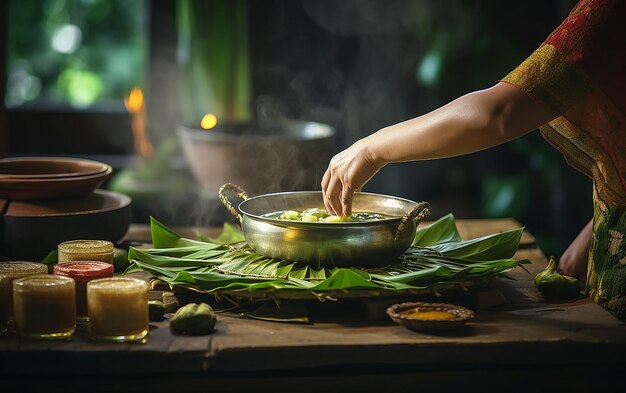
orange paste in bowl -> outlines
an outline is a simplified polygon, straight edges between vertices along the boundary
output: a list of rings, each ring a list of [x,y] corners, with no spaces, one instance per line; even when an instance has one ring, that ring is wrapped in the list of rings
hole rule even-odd
[[[458,316],[445,310],[437,310],[426,308],[418,308],[420,307],[406,310],[400,312],[400,315],[404,317],[409,319],[432,320],[449,320],[456,319]]]

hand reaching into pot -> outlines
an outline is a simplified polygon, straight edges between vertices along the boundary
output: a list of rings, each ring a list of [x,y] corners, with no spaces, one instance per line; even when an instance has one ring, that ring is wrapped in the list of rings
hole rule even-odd
[[[358,141],[332,158],[321,184],[326,208],[330,214],[347,216],[351,214],[353,194],[362,187],[383,167],[389,163],[441,158],[461,155],[495,146],[519,137],[556,118],[558,114],[536,100],[532,99],[515,87],[504,83],[499,83],[491,88],[468,94],[430,113],[383,129]]]
[[[348,148],[333,157],[322,179],[322,188],[325,206],[329,213],[339,216],[350,216],[352,208],[352,201],[354,192],[360,191],[363,185],[379,171],[386,164],[377,162],[371,154],[368,137],[358,141]]]

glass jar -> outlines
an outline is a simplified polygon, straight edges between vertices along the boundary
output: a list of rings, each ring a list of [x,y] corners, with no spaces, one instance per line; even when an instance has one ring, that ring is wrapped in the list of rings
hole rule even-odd
[[[73,240],[58,244],[58,262],[61,263],[76,261],[98,261],[113,264],[114,252],[114,247],[112,242],[101,240]]]
[[[87,298],[86,285],[90,280],[104,278],[113,276],[113,265],[104,262],[94,261],[86,261],[84,262],[68,262],[55,265],[53,269],[54,274],[73,278],[75,280],[76,294],[76,312],[78,321],[87,321]]]
[[[46,265],[39,263],[20,261],[11,261],[7,262],[0,262],[0,335],[5,334],[8,330],[10,322],[13,318],[13,289],[12,282],[16,279],[38,274],[47,274],[48,270]]]
[[[8,332],[9,322],[12,313],[11,309],[12,297],[12,289],[9,295],[6,290],[8,288],[12,288],[12,278],[6,275],[0,275],[0,335],[4,335]]]
[[[120,342],[127,341],[139,341],[144,339],[148,332],[148,281],[129,277],[114,277],[94,280],[87,283],[88,330],[92,337],[99,340]]]
[[[13,300],[15,328],[21,337],[47,339],[62,339],[71,336],[75,329],[76,316],[75,283],[73,279],[68,277],[55,275],[35,275],[13,281]]]

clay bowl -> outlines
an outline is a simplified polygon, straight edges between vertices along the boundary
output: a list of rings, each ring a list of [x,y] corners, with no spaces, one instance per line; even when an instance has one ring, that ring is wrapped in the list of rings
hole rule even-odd
[[[3,256],[37,261],[42,259],[60,243],[67,240],[84,239],[108,240],[115,243],[125,235],[131,220],[131,199],[127,196],[109,191],[97,190],[85,197],[36,202],[0,200],[0,209],[4,212],[0,219],[0,252]]]
[[[39,172],[35,172],[34,169],[30,172],[31,177],[13,176],[0,177],[0,198],[15,200],[39,200],[65,198],[82,196],[90,193],[101,185],[112,174],[112,168],[104,164],[100,164],[105,166],[104,171],[89,174],[77,175],[78,172],[73,172],[68,176],[55,176],[49,177],[43,176],[37,177],[37,175],[44,175],[41,168]],[[7,164],[15,173],[20,171],[12,164]]]
[[[39,179],[76,177],[96,175],[105,172],[109,169],[108,165],[96,161],[73,158],[55,158],[33,157],[25,157],[21,158],[9,158],[0,160],[0,179],[6,178],[27,179]]]
[[[263,126],[253,123],[222,123],[210,130],[205,130],[182,126],[177,130],[184,152],[194,177],[209,195],[216,195],[222,185],[229,182],[237,184],[252,194],[258,194],[271,192],[316,189],[331,157],[333,147],[332,143],[335,131],[332,127],[319,123],[284,119],[278,120],[272,125]]]
[[[452,304],[442,303],[407,302],[393,305],[387,309],[386,313],[393,321],[411,330],[422,331],[444,330],[456,328],[463,326],[466,322],[474,317],[474,312],[464,307]],[[436,318],[430,312],[443,312],[449,315],[449,319],[444,319]],[[421,311],[409,316],[405,313],[411,310],[416,310]]]

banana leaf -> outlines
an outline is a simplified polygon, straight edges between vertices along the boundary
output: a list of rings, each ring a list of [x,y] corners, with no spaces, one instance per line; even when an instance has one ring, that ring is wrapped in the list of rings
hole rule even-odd
[[[132,263],[126,273],[140,270],[147,271],[168,283],[190,285],[201,291],[212,293],[223,291],[247,291],[268,290],[273,292],[290,291],[307,291],[315,294],[327,292],[359,290],[374,291],[402,291],[435,288],[442,285],[459,284],[500,276],[516,267],[530,261],[511,259],[518,246],[523,228],[470,240],[461,240],[453,216],[450,214],[417,231],[413,245],[405,253],[401,261],[387,266],[374,269],[364,269],[356,267],[331,269],[312,267],[298,262],[268,258],[253,251],[248,245],[241,241],[243,237],[239,229],[229,224],[225,225],[222,235],[214,239],[204,238],[200,240],[185,239],[155,219],[151,219],[151,231],[155,248],[150,250],[129,249],[129,259]]]
[[[413,245],[417,245],[423,247],[427,247],[436,244],[443,244],[451,242],[457,242],[461,240],[461,238],[455,223],[455,219],[452,214],[448,214],[430,225],[417,229]]]
[[[217,245],[201,241],[183,238],[175,232],[151,217],[151,231],[152,243],[155,248],[177,248],[195,246],[204,246],[213,248]]]
[[[241,242],[245,241],[243,234],[236,226],[230,223],[226,222],[224,224],[222,233],[216,238],[211,238],[201,234],[198,234],[198,240],[201,240],[207,242],[219,244],[225,244]]]
[[[481,261],[504,257],[509,258],[513,256],[516,251],[523,232],[523,228],[517,229],[498,234],[489,235],[471,240],[452,242],[441,244],[435,244],[430,247],[445,256],[460,258],[473,261]]]

